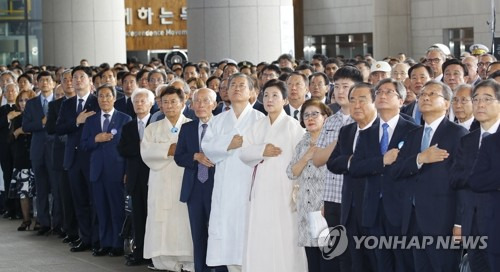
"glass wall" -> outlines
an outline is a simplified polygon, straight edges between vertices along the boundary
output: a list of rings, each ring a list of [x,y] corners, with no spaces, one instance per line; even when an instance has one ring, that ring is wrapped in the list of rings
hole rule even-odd
[[[342,55],[345,59],[353,58],[357,55],[365,55],[373,52],[373,42],[372,33],[359,33],[357,34],[329,35],[315,36],[305,36],[304,41],[304,58],[307,60],[311,60],[313,55],[317,53],[323,54],[329,57],[333,57]]]
[[[445,44],[449,47],[451,52],[455,57],[459,58],[462,52],[469,52],[469,48],[474,42],[474,33],[472,27],[468,28],[464,28],[444,29],[444,38]]]
[[[22,65],[30,64],[37,65],[42,63],[41,55],[42,49],[42,24],[41,17],[42,15],[41,0],[0,0],[0,64],[5,65],[9,64],[14,60],[19,60]]]

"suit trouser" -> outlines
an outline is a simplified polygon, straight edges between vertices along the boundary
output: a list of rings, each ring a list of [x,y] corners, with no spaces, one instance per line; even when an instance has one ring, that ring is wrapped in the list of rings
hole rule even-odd
[[[62,227],[68,236],[73,237],[78,236],[78,224],[75,213],[70,185],[69,182],[68,172],[65,170],[60,171],[55,169],[54,173],[55,172],[57,187],[61,200],[62,208]]]
[[[496,254],[496,253],[489,252],[488,254],[489,262],[491,270],[492,271],[500,271],[500,254]]]
[[[377,271],[384,272],[396,271],[401,272],[408,272],[413,271],[414,268],[412,251],[401,248],[394,249],[378,247],[374,249],[376,258],[377,267]],[[382,198],[379,199],[378,209],[375,224],[367,229],[370,235],[378,237],[400,237],[402,240],[402,235],[401,226],[392,225],[384,210]]]
[[[0,146],[0,165],[2,169],[4,182],[4,187],[5,191],[2,193],[3,201],[3,207],[11,216],[15,215],[15,210],[16,204],[15,206],[16,199],[9,199],[8,195],[12,178],[13,168],[13,160],[9,145],[2,143]]]
[[[324,215],[328,225],[331,228],[341,224],[341,204],[339,203],[324,201]],[[351,270],[351,260],[349,251],[347,251],[340,255],[341,256],[335,257],[332,261],[332,265],[330,271],[334,272],[339,271],[345,272]]]
[[[437,243],[437,238],[435,235],[433,241],[430,245],[427,244],[424,249],[416,248],[412,248],[415,271],[420,272],[429,272],[436,271],[434,272],[458,271],[459,267],[460,254],[460,250],[456,249],[439,249]],[[413,237],[418,237],[421,245],[423,244],[422,239],[424,235],[421,230],[416,216],[415,207],[413,207],[410,221],[409,234]],[[452,231],[452,226],[450,226],[450,232],[446,235],[451,235]]]
[[[136,259],[142,259],[143,257],[144,242],[145,230],[147,214],[147,202],[148,190],[147,181],[142,182],[136,182],[134,189],[130,193],[132,200],[132,219],[134,235],[134,249],[133,254]]]
[[[194,183],[190,197],[187,204],[193,243],[193,253],[195,269],[196,272],[203,272],[210,271],[210,268],[206,264],[206,260],[208,237],[208,226],[211,209],[211,202],[213,186],[213,180],[208,180],[204,183],[200,183],[197,179]],[[227,271],[227,268],[220,266],[222,267],[212,268],[218,271]]]
[[[61,204],[56,182],[55,180],[53,168],[51,164],[52,156],[52,141],[46,141],[43,152],[42,158],[39,160],[32,160],[32,167],[34,172],[36,188],[37,220],[41,226],[48,227],[56,227],[61,226],[62,219]],[[49,195],[52,194],[52,210],[50,212]],[[51,222],[51,214],[52,216],[52,225]]]
[[[469,260],[470,268],[472,272],[487,272],[492,271],[489,264],[488,259],[488,252],[487,248],[483,249],[476,248],[467,249]],[[477,225],[477,213],[475,213],[472,222],[471,237],[468,238],[475,238],[486,235],[481,235]]]
[[[71,167],[68,170],[70,185],[76,217],[78,222],[78,226],[80,233],[80,237],[83,243],[97,247],[99,242],[97,217],[92,205],[92,196],[89,180],[90,169],[89,168],[89,162],[84,159],[89,157],[78,153],[75,156],[75,161]]]
[[[360,221],[360,215],[361,211],[356,206],[351,206],[350,211],[345,224],[348,240],[348,249],[350,254],[352,267],[351,272],[359,272],[376,271],[376,259],[373,250],[369,250],[365,248],[363,244],[360,245],[361,248],[356,248],[356,243],[353,237],[359,237],[366,236],[368,232],[367,228],[363,227]]]
[[[120,234],[125,217],[125,209],[124,186],[122,178],[124,176],[114,172],[103,170],[99,179],[95,182],[91,182],[91,186],[93,193],[94,206],[98,218],[100,246],[102,247],[123,248],[123,239]]]

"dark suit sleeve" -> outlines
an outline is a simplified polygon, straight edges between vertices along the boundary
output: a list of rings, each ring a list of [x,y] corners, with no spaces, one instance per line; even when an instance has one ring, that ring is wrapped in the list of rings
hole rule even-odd
[[[42,122],[42,120],[43,116],[38,116],[35,112],[35,105],[34,103],[38,102],[38,99],[33,99],[28,101],[25,110],[23,114],[22,128],[24,132],[35,132],[40,131],[44,129]]]
[[[369,146],[369,137],[365,130],[359,134],[360,140],[358,146],[355,151],[351,160],[349,172],[352,177],[359,178],[374,175],[378,175],[384,173],[383,155],[376,156],[372,157],[367,157],[367,152],[368,148],[378,148],[378,146]]]
[[[475,162],[472,173],[469,178],[468,183],[471,188],[475,191],[479,192],[498,191],[500,188],[500,167],[498,167],[498,164],[493,164],[493,162],[498,162],[500,159],[500,155],[495,149],[495,144],[494,140],[493,135],[484,139]],[[498,136],[494,139],[498,141]]]
[[[135,128],[134,124],[135,120],[132,121],[124,125],[121,137],[119,142],[117,146],[118,151],[121,156],[125,158],[134,157],[140,156],[140,147],[139,138],[135,138],[133,134],[134,133],[133,129]]]
[[[342,133],[347,131],[342,127],[339,133],[339,140],[336,144],[334,149],[327,162],[327,167],[330,172],[337,174],[344,174],[348,173],[348,165],[349,159],[351,155],[345,155],[345,152],[343,152],[342,147],[342,143],[340,139],[344,138]]]
[[[413,132],[412,137],[408,137],[408,140],[403,146],[399,153],[395,163],[389,172],[394,178],[397,182],[403,179],[417,174],[419,171],[417,164],[417,157],[418,153],[412,153],[411,146],[417,144],[420,146],[420,143],[412,143],[417,136]]]
[[[188,168],[196,171],[197,163],[194,159],[194,152],[190,152],[188,146],[188,139],[190,135],[188,135],[189,131],[186,123],[181,128],[179,135],[179,139],[176,148],[174,158],[175,161],[178,166]]]
[[[94,120],[90,120],[88,118],[84,125],[81,137],[80,144],[81,148],[86,151],[90,152],[97,148],[99,144],[95,142],[95,136],[97,135],[92,127],[94,122],[91,122]]]
[[[62,104],[56,123],[56,133],[59,135],[63,135],[72,133],[77,131],[79,128],[76,124],[76,118],[73,118],[68,116],[71,112],[71,107],[70,100],[65,100]],[[76,109],[72,109],[75,111],[76,113]]]
[[[6,107],[0,107],[0,130],[8,128],[9,124],[7,117],[8,113],[6,109]]]
[[[451,171],[450,185],[452,189],[460,189],[464,188],[465,184],[470,173],[470,167],[466,168],[465,162],[467,156],[464,149],[464,138],[462,138],[455,153]],[[472,155],[474,154],[469,154]]]
[[[48,104],[48,114],[47,121],[45,127],[47,131],[48,134],[51,135],[55,134],[55,130],[58,113],[56,110],[56,103],[58,103],[57,101],[53,101]]]

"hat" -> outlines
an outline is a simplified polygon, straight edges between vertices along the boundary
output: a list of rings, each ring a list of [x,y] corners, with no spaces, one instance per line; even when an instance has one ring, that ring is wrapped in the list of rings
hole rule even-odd
[[[247,61],[242,61],[238,63],[238,66],[240,69],[244,67],[251,67],[254,65],[251,62]]]
[[[489,52],[489,48],[482,44],[474,44],[469,47],[471,48],[469,48],[472,55],[481,55]]]
[[[388,62],[382,61],[378,61],[373,64],[372,64],[370,73],[377,72],[377,71],[386,72],[391,72],[391,67]]]

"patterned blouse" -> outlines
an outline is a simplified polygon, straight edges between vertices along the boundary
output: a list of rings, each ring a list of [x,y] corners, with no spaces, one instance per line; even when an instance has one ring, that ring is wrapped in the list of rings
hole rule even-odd
[[[318,243],[317,238],[312,238],[310,234],[307,219],[308,213],[311,212],[319,211],[323,203],[323,195],[326,165],[319,168],[315,167],[311,159],[307,164],[299,176],[294,176],[292,172],[292,166],[296,164],[305,154],[311,146],[311,135],[308,131],[296,146],[294,156],[287,168],[287,174],[290,179],[297,180],[300,187],[298,192],[297,199],[298,227],[299,237],[298,242],[299,246],[306,247],[318,247]]]

